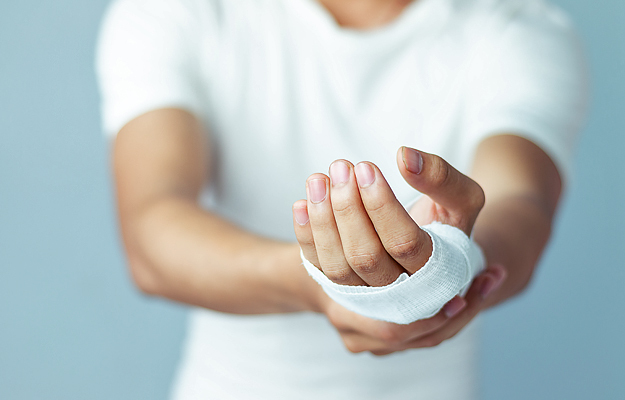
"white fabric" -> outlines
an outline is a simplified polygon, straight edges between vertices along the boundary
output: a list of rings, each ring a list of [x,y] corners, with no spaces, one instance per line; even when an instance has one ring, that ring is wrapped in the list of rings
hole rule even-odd
[[[97,52],[97,72],[102,95],[103,126],[108,135],[115,135],[127,122],[145,112],[164,107],[179,107],[193,112],[206,124],[214,156],[210,185],[202,204],[248,230],[269,237],[293,242],[291,204],[305,195],[304,182],[309,173],[326,171],[333,159],[368,160],[378,164],[402,204],[414,197],[414,191],[403,180],[394,161],[397,148],[406,145],[441,155],[462,172],[468,171],[476,144],[488,136],[508,131],[536,142],[553,158],[564,176],[568,173],[577,126],[584,112],[584,70],[575,33],[560,12],[538,0],[416,0],[395,22],[366,33],[342,28],[314,0],[116,0],[109,9],[103,25]],[[266,316],[238,316],[195,309],[174,398],[178,400],[211,398],[260,399],[473,399],[475,395],[475,329],[464,330],[455,339],[431,350],[408,352],[385,358],[349,354],[324,316],[309,314]]]
[[[413,274],[402,273],[392,284],[380,287],[340,285],[332,282],[325,274],[306,259],[301,252],[301,258],[306,269],[313,278],[333,300],[350,310],[367,317],[399,324],[406,324],[431,317],[438,313],[447,302],[457,295],[464,295],[473,279],[485,266],[485,259],[479,246],[468,237],[460,229],[436,222],[431,224],[421,227],[431,238],[433,247],[431,256],[423,267]]]

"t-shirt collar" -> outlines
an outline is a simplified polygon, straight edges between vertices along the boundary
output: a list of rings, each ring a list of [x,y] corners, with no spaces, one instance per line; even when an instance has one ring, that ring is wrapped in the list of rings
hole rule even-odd
[[[363,30],[341,27],[327,10],[316,0],[284,0],[285,5],[294,12],[294,17],[299,19],[301,26],[312,31],[312,33],[325,42],[329,41],[337,45],[360,46],[368,48],[377,44],[387,45],[394,40],[400,39],[408,35],[416,34],[420,31],[428,31],[445,22],[449,16],[453,5],[453,0],[415,0],[407,6],[397,18],[384,26],[367,30]]]

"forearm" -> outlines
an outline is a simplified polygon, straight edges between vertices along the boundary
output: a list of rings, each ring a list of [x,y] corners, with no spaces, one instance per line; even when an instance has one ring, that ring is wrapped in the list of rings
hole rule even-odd
[[[474,229],[474,238],[483,248],[488,264],[501,264],[507,271],[508,275],[502,286],[488,300],[488,305],[493,305],[503,301],[517,294],[525,288],[531,278],[535,267],[551,233],[551,225],[561,194],[562,186],[558,170],[545,152],[535,144],[519,136],[503,134],[486,139],[478,147],[471,175],[483,188],[486,200],[484,207],[478,217]]]
[[[211,143],[201,123],[194,115],[180,109],[158,109],[139,116],[123,127],[118,134],[113,146],[113,163],[120,223],[131,270],[137,286],[147,293],[223,312],[246,314],[255,313],[272,313],[314,309],[316,284],[309,278],[300,263],[298,247],[294,244],[283,243],[251,234],[199,206],[196,200],[206,184],[210,183]]]
[[[474,239],[483,249],[488,264],[502,264],[507,271],[507,278],[499,289],[488,298],[488,306],[492,306],[512,297],[521,292],[529,282],[541,254],[549,238],[551,230],[551,215],[538,200],[522,196],[510,196],[495,200],[491,203],[487,202],[479,216],[474,227]]]
[[[167,196],[152,202],[135,211],[133,217],[124,218],[127,222],[122,224],[127,251],[133,274],[137,283],[145,292],[182,302],[228,313],[249,314],[289,312],[316,309],[315,300],[318,289],[302,268],[297,245],[272,240],[249,233],[218,216],[200,208],[194,201],[181,197]]]

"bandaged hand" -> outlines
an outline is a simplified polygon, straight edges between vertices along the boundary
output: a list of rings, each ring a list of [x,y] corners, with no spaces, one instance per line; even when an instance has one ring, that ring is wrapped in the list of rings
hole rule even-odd
[[[404,272],[390,285],[378,287],[341,285],[332,281],[301,254],[302,261],[309,274],[323,289],[328,296],[346,308],[361,315],[375,319],[401,324],[407,324],[434,316],[448,301],[458,294],[464,295],[475,275],[484,268],[484,258],[480,248],[458,229],[438,222],[422,227],[430,236],[432,244],[432,253],[425,265],[411,276]]]
[[[465,237],[470,235],[475,220],[484,203],[484,195],[478,184],[452,167],[440,157],[402,147],[398,153],[398,165],[403,176],[412,187],[425,194],[409,212],[398,202],[378,168],[371,163],[363,162],[354,167],[351,163],[340,159],[330,166],[330,178],[322,174],[312,174],[307,181],[307,201],[298,201],[294,206],[295,232],[305,259],[331,281],[339,285],[377,289],[392,284],[403,274],[411,277],[419,272],[432,256],[433,243],[430,235],[420,227],[435,222],[457,228]],[[439,308],[452,299],[442,311],[447,318],[466,307],[466,300],[447,293]],[[407,323],[412,321],[401,319],[395,322]],[[414,298],[423,294],[415,291]]]

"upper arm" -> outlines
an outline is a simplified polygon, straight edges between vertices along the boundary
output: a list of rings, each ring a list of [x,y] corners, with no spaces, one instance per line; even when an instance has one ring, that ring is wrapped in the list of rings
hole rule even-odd
[[[159,196],[171,194],[196,197],[206,176],[206,146],[200,123],[204,107],[198,57],[202,35],[201,2],[194,0],[115,0],[111,5],[102,24],[98,45],[96,67],[102,106],[102,121],[106,134],[116,137],[114,145],[114,166],[118,200],[123,228],[130,211]]]
[[[146,243],[144,239],[159,229],[147,217],[162,204],[167,204],[169,200],[195,201],[207,179],[208,169],[208,144],[199,121],[190,113],[177,109],[159,109],[145,113],[132,120],[121,129],[114,141],[112,157],[119,219],[122,236],[132,274],[138,286],[148,293],[155,293],[159,280],[146,257]]]
[[[553,216],[562,190],[562,182],[557,167],[546,152],[532,142],[522,137],[511,134],[503,134],[495,136],[490,136],[479,144],[471,171],[471,177],[482,186],[486,197],[486,204],[507,198],[520,198],[531,201],[541,209],[549,219]]]
[[[191,113],[177,109],[159,109],[144,114],[132,120],[122,128],[114,142],[113,151],[113,164],[118,204],[122,223],[147,204],[164,196],[178,196],[192,200],[196,199],[207,179],[208,169],[208,144],[199,121]]]

